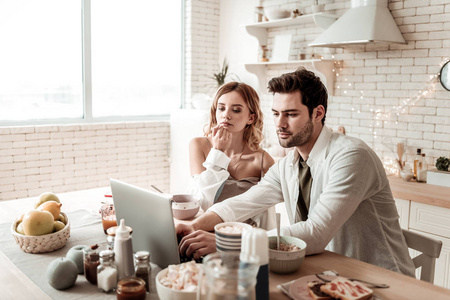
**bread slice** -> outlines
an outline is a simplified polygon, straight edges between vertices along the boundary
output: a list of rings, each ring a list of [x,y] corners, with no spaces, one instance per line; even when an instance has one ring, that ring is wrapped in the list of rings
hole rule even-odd
[[[320,287],[324,285],[325,285],[325,283],[321,281],[310,281],[312,282],[308,282],[308,289],[309,293],[314,300],[332,300],[335,299],[331,297],[320,290]]]
[[[350,281],[347,279],[342,277],[338,277],[332,281],[320,286],[320,290],[333,298],[337,298],[343,300],[363,300],[367,299],[371,297],[373,293],[373,291],[362,284],[358,282],[354,281]]]

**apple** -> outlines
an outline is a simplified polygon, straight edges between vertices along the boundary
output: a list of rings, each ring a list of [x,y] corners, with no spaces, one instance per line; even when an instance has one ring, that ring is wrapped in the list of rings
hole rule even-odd
[[[35,209],[39,207],[42,204],[48,201],[54,201],[58,203],[60,203],[60,201],[57,195],[51,192],[46,192],[44,193],[43,193],[39,196],[34,205],[34,207]]]
[[[67,258],[73,261],[76,265],[78,269],[78,273],[81,274],[85,273],[84,272],[83,257],[83,249],[89,246],[83,245],[76,245],[69,249],[69,250],[66,255],[66,259]]]
[[[52,261],[47,268],[47,273],[46,271],[48,281],[50,285],[54,288],[58,290],[63,290],[72,287],[75,283],[77,279],[78,274],[78,270],[77,266],[73,261],[69,259],[64,257],[60,257]]]
[[[50,212],[46,211],[35,210],[31,210],[25,214],[21,223],[25,235],[36,236],[48,234],[53,232],[54,224],[54,217]]]

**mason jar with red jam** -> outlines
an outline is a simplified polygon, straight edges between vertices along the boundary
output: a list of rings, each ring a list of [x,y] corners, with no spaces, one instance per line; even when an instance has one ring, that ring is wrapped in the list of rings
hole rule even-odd
[[[118,282],[116,291],[117,293],[117,300],[146,300],[146,291],[145,282],[143,279],[135,277],[128,277],[123,279]]]

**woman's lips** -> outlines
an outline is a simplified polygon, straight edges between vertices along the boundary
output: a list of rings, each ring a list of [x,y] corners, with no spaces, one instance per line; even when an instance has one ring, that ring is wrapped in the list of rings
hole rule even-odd
[[[231,124],[227,122],[223,122],[219,125],[226,126],[231,126]]]

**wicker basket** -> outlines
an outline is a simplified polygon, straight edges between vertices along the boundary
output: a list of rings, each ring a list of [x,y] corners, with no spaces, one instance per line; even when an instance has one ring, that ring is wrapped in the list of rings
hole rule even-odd
[[[70,221],[65,213],[61,213],[67,221],[66,226],[61,230],[54,233],[38,236],[29,236],[23,235],[19,233],[15,230],[18,224],[18,220],[14,221],[11,227],[11,232],[13,235],[16,242],[24,252],[31,253],[42,253],[54,251],[59,249],[65,246],[70,235]]]

